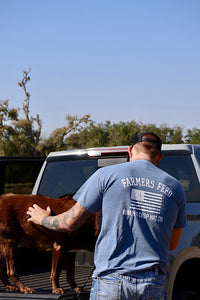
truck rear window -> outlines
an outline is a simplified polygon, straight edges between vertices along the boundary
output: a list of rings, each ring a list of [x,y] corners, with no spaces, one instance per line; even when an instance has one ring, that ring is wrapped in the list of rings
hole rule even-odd
[[[44,196],[55,198],[59,198],[63,197],[67,195],[74,195],[80,187],[97,169],[97,159],[93,160],[83,160],[61,161],[53,161],[48,163],[43,175],[39,189],[38,194]]]
[[[119,158],[115,157],[116,158],[94,159],[84,159],[62,160],[60,161],[56,160],[48,161],[46,168],[43,174],[37,194],[54,198],[59,198],[63,197],[67,195],[74,195],[81,186],[97,169],[104,166],[109,165],[126,162],[127,158],[123,157]],[[190,155],[182,155],[178,156],[170,155],[165,155],[159,164],[159,167],[179,180],[182,184],[184,188],[186,194],[186,198],[187,202],[200,202],[200,188],[195,169]]]
[[[187,155],[189,156],[164,156],[159,164],[159,168],[163,169],[164,170],[171,175],[178,179],[182,184],[184,188],[186,195],[186,201],[189,202],[200,202],[200,188],[196,173],[194,167],[191,156]]]

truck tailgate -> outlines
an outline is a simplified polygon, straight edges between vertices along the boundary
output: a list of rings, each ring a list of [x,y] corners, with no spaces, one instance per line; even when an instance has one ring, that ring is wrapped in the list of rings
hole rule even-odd
[[[7,292],[4,286],[0,280],[0,300],[14,300],[12,299],[25,300],[47,299],[49,300],[53,299],[68,300],[75,300],[76,293],[72,292],[66,280],[65,270],[62,270],[60,277],[60,287],[65,288],[65,293],[62,295],[56,295],[51,293],[51,289],[50,272],[43,272],[32,274],[25,275],[21,274],[20,278],[24,284],[34,289],[36,293],[30,294],[23,294],[19,292],[11,293],[12,292]],[[91,286],[92,280],[90,276],[92,269],[91,265],[90,267],[83,266],[76,266],[76,273],[75,277],[76,279],[77,285],[81,287],[84,286],[84,291],[77,300],[85,300],[89,299],[89,293]]]

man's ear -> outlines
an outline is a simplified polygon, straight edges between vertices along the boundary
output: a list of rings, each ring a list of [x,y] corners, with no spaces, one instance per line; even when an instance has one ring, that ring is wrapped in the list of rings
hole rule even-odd
[[[158,159],[156,163],[157,166],[163,157],[164,155],[165,154],[160,154]]]
[[[130,146],[128,148],[129,156],[131,159],[132,155],[132,147]]]

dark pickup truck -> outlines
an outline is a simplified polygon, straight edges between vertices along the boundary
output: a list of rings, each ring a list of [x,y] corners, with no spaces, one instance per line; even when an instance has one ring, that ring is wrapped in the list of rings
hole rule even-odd
[[[158,167],[166,171],[178,179],[182,184],[185,190],[187,202],[186,206],[187,210],[187,225],[184,229],[180,242],[176,250],[170,252],[168,269],[167,274],[167,286],[168,300],[179,300],[200,299],[200,287],[198,277],[198,272],[200,268],[200,145],[195,145],[175,144],[173,145],[162,145],[162,151],[164,156]],[[39,174],[32,192],[33,194],[46,196],[54,198],[64,197],[66,195],[73,195],[86,180],[89,176],[99,168],[110,165],[126,162],[129,160],[127,145],[119,147],[98,148],[53,152],[49,154],[44,163]],[[76,261],[77,271],[77,276],[81,275],[85,267],[88,271],[93,265],[93,254],[85,253],[78,253]],[[62,295],[68,299],[73,299],[71,295]],[[86,289],[90,290],[90,284],[88,284]],[[26,299],[32,299],[27,297]]]

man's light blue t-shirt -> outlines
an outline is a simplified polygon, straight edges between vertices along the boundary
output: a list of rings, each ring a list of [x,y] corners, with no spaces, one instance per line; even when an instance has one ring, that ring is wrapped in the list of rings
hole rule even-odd
[[[102,168],[95,172],[79,190],[73,197],[77,201],[88,210],[93,213],[101,208],[102,214],[101,227],[95,249],[95,264],[96,268],[93,275],[94,277],[106,271],[116,271],[121,274],[128,274],[132,272],[148,269],[155,265],[159,265],[164,271],[168,262],[169,245],[173,228],[183,228],[186,222],[185,207],[185,196],[183,188],[180,182],[147,160],[137,160],[130,162]]]

